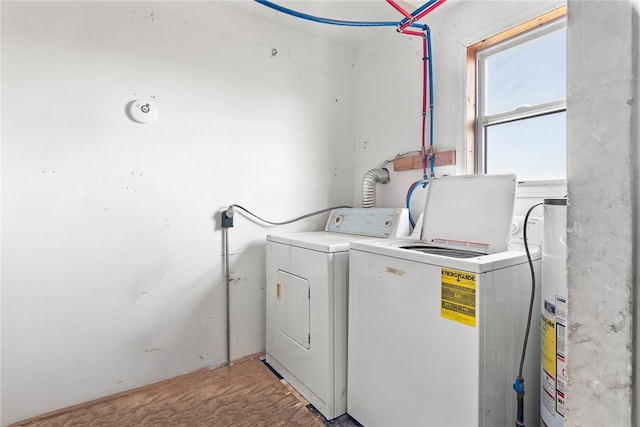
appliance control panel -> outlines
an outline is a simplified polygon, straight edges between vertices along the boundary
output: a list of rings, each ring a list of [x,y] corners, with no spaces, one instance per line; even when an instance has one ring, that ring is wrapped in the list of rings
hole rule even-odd
[[[528,245],[541,246],[542,242],[543,228],[543,218],[539,217],[531,217],[530,215],[527,225],[527,235]],[[514,216],[512,222],[510,246],[519,248],[524,246],[524,216]]]
[[[342,208],[331,211],[325,230],[325,231],[366,236],[386,238],[405,237],[410,234],[410,228],[407,209],[399,208]]]

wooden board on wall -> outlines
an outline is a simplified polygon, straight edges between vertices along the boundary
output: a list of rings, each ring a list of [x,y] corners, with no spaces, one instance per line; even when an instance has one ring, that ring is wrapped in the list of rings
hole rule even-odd
[[[415,155],[398,158],[393,161],[394,171],[399,171],[415,169],[422,169],[422,154],[416,154]],[[434,153],[434,163],[436,167],[454,165],[456,164],[456,150],[451,150],[449,151],[438,152]]]

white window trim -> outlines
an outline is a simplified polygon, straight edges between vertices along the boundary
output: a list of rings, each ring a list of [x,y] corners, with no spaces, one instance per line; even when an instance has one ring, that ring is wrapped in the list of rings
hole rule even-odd
[[[536,105],[534,106],[521,106],[511,111],[490,115],[478,116],[478,122],[482,127],[515,121],[516,120],[524,119],[541,116],[554,113],[566,111],[566,99]]]

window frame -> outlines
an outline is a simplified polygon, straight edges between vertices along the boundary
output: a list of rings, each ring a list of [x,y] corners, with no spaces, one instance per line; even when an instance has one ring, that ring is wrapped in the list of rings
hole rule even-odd
[[[567,7],[564,5],[537,17],[467,47],[467,115],[466,172],[470,174],[483,173],[485,162],[485,139],[487,126],[566,111],[566,99],[539,104],[533,106],[521,107],[511,111],[488,115],[484,114],[484,101],[479,93],[479,77],[482,73],[480,59],[487,56],[510,48],[539,36],[541,31],[547,33],[555,31],[566,26],[566,17]],[[523,183],[539,189],[549,189],[554,186],[567,184],[565,180],[531,181]]]

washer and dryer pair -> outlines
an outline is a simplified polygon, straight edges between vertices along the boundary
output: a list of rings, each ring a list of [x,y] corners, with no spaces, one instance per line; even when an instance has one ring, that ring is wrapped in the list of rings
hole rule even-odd
[[[268,236],[267,248],[267,362],[329,420],[347,412],[364,426],[479,426],[492,427],[514,424],[517,398],[511,387],[518,371],[530,299],[530,267],[522,247],[508,247],[517,182],[514,175],[490,176],[477,175],[438,178],[429,183],[422,222],[409,238],[406,210],[360,210],[333,212],[323,232],[294,233]],[[529,386],[538,384],[539,351],[534,344],[539,342],[539,322],[533,322],[523,374]],[[536,425],[538,417],[538,392],[525,393],[526,425]],[[539,271],[540,248],[532,247],[533,269]],[[539,302],[534,304],[533,319],[539,319]]]
[[[333,419],[345,413],[347,408],[347,324],[349,261],[349,249],[351,241],[365,239],[372,241],[409,235],[410,229],[407,209],[394,209],[371,208],[367,209],[338,209],[331,212],[324,231],[276,234],[267,236],[266,339],[266,362],[298,391],[321,413],[328,419]]]

